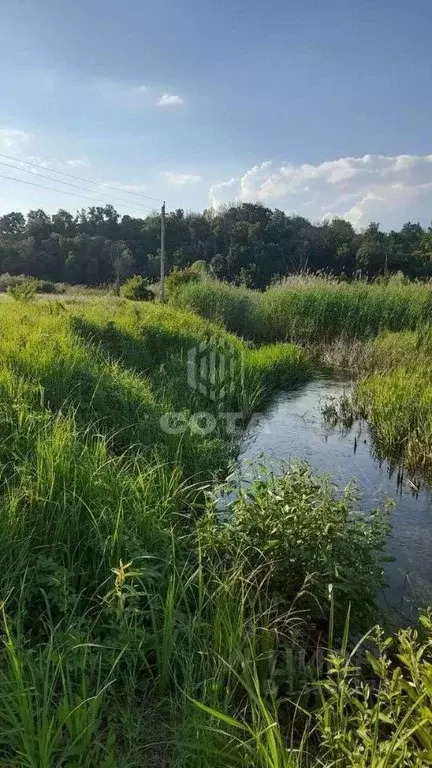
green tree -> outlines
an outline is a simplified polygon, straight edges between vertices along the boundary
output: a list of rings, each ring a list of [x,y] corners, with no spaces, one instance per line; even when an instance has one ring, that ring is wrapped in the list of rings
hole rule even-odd
[[[22,213],[18,212],[12,212],[0,217],[0,234],[3,235],[15,237],[22,235],[25,228],[25,219]]]
[[[384,233],[380,232],[379,228],[379,224],[375,222],[371,223],[362,235],[361,242],[356,254],[356,259],[357,267],[361,269],[365,269],[373,274],[386,271],[388,262],[388,252],[386,248],[386,238]]]

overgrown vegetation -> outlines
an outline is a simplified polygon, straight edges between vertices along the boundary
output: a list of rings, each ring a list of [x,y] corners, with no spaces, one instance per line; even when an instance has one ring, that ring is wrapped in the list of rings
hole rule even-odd
[[[333,610],[342,626],[347,609],[347,595],[356,621],[360,622],[374,617],[375,594],[383,586],[382,555],[388,530],[385,510],[373,510],[369,515],[360,515],[356,510],[356,499],[353,489],[347,488],[341,498],[337,498],[333,487],[326,478],[314,477],[307,466],[294,464],[279,478],[265,473],[250,486],[240,490],[222,518],[216,509],[210,509],[198,525],[202,540],[203,556],[210,559],[220,569],[242,568],[244,577],[248,581],[257,573],[265,574],[271,586],[289,608],[297,599],[297,606],[303,610],[305,621],[318,623],[329,618],[329,589],[331,589]]]
[[[342,496],[323,478],[315,478],[303,464],[288,469],[283,478],[264,477],[234,499],[223,523],[215,497],[215,478],[229,467],[235,437],[223,416],[225,410],[246,418],[276,388],[290,386],[305,379],[313,370],[307,353],[287,342],[256,348],[204,318],[180,308],[109,298],[87,302],[11,302],[0,305],[0,419],[2,434],[0,449],[0,582],[2,645],[0,652],[0,762],[21,767],[170,765],[175,768],[316,766],[351,765],[427,765],[432,736],[430,678],[432,632],[429,617],[423,617],[425,638],[403,632],[392,655],[380,639],[378,654],[362,660],[359,674],[352,669],[347,615],[352,629],[368,628],[375,619],[374,594],[382,579],[382,551],[388,523],[384,510],[360,517],[353,493]],[[191,382],[187,358],[202,345],[211,353],[223,350],[244,366],[233,366],[234,383],[216,400]],[[212,430],[202,429],[197,413],[210,415]]]
[[[172,298],[179,289],[183,286],[192,283],[196,283],[200,281],[203,275],[202,271],[196,268],[191,267],[183,269],[174,268],[166,279],[166,292],[168,297]]]
[[[298,276],[271,287],[263,293],[213,281],[186,286],[175,295],[176,306],[191,308],[204,317],[218,322],[231,331],[257,342],[288,340],[305,345],[317,361],[328,365],[346,367],[358,376],[353,398],[340,404],[329,416],[346,424],[360,417],[368,419],[377,455],[412,470],[432,471],[432,390],[430,380],[432,357],[432,285],[428,283],[409,283],[396,279],[374,284],[366,284],[361,281],[349,283],[316,276]]]
[[[394,331],[413,330],[430,321],[432,310],[432,286],[428,283],[402,283],[398,280],[373,284],[368,284],[360,280],[348,283],[322,277],[304,275],[293,277],[275,285],[262,293],[216,281],[208,281],[186,286],[176,295],[176,305],[184,307],[189,307],[208,319],[223,323],[230,331],[255,341],[292,341],[305,344],[322,344],[339,339],[350,340],[371,338],[384,329]]]
[[[154,295],[148,285],[148,281],[139,275],[135,275],[126,280],[122,288],[122,294],[124,298],[136,301],[148,301],[153,299]]]
[[[432,470],[432,387],[431,380],[432,350],[432,328],[426,327],[417,331],[396,333],[383,333],[364,347],[361,359],[361,376],[355,387],[351,403],[353,414],[357,417],[367,418],[378,455],[389,459],[414,472],[423,471],[429,476]]]

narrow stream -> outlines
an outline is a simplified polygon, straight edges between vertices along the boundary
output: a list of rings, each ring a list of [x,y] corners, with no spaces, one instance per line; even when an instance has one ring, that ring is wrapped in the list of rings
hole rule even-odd
[[[391,514],[392,529],[388,540],[388,554],[395,559],[386,565],[387,588],[378,600],[389,619],[400,624],[416,618],[419,607],[432,603],[432,488],[424,485],[417,494],[408,477],[398,485],[397,474],[390,471],[388,465],[379,463],[373,456],[368,428],[363,423],[359,437],[360,424],[356,423],[350,430],[343,432],[339,429],[326,426],[322,414],[322,407],[328,398],[337,397],[351,389],[348,383],[332,379],[317,379],[294,391],[279,393],[270,406],[261,416],[251,422],[246,431],[238,459],[242,481],[247,482],[257,471],[258,464],[264,462],[275,471],[281,471],[281,464],[296,458],[306,460],[313,469],[331,476],[338,487],[343,488],[353,479],[361,493],[360,508],[367,510],[379,505],[391,497],[396,503]]]

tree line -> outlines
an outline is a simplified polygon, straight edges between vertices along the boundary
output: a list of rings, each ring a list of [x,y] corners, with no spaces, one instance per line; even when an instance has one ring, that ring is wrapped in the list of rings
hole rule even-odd
[[[362,233],[356,233],[349,221],[338,219],[315,225],[303,217],[269,209],[261,204],[244,203],[226,207],[220,211],[206,210],[202,213],[184,212],[181,208],[166,215],[166,247],[167,269],[188,267],[197,261],[205,262],[216,277],[248,286],[262,289],[275,278],[304,270],[329,272],[350,277],[360,273],[371,278],[383,273],[401,271],[410,277],[432,277],[432,226],[425,230],[419,223],[405,223],[399,231],[383,232],[374,221]],[[12,275],[27,274],[41,279],[93,286],[123,281],[132,274],[140,274],[152,281],[157,280],[160,267],[160,217],[157,211],[144,218],[120,216],[112,205],[85,208],[74,215],[62,209],[50,216],[40,209],[31,211],[25,216],[19,212],[12,212],[0,217],[0,272]]]

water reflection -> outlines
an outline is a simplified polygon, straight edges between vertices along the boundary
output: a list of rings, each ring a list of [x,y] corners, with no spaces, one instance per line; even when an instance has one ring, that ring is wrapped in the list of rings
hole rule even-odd
[[[368,428],[365,423],[354,422],[351,427],[343,429],[329,426],[323,419],[322,408],[329,398],[339,397],[350,390],[349,382],[332,379],[318,379],[297,390],[279,394],[265,413],[246,430],[238,460],[242,482],[247,482],[256,473],[258,464],[265,462],[275,473],[281,471],[281,463],[298,458],[307,460],[314,469],[331,475],[338,487],[343,488],[353,479],[362,494],[360,505],[365,510],[378,506],[391,497],[396,504],[391,514],[392,529],[388,542],[388,554],[395,559],[386,565],[388,587],[380,599],[390,617],[399,622],[413,619],[417,614],[417,607],[432,603],[432,489],[415,478],[406,477],[400,468],[391,466],[374,455]]]

